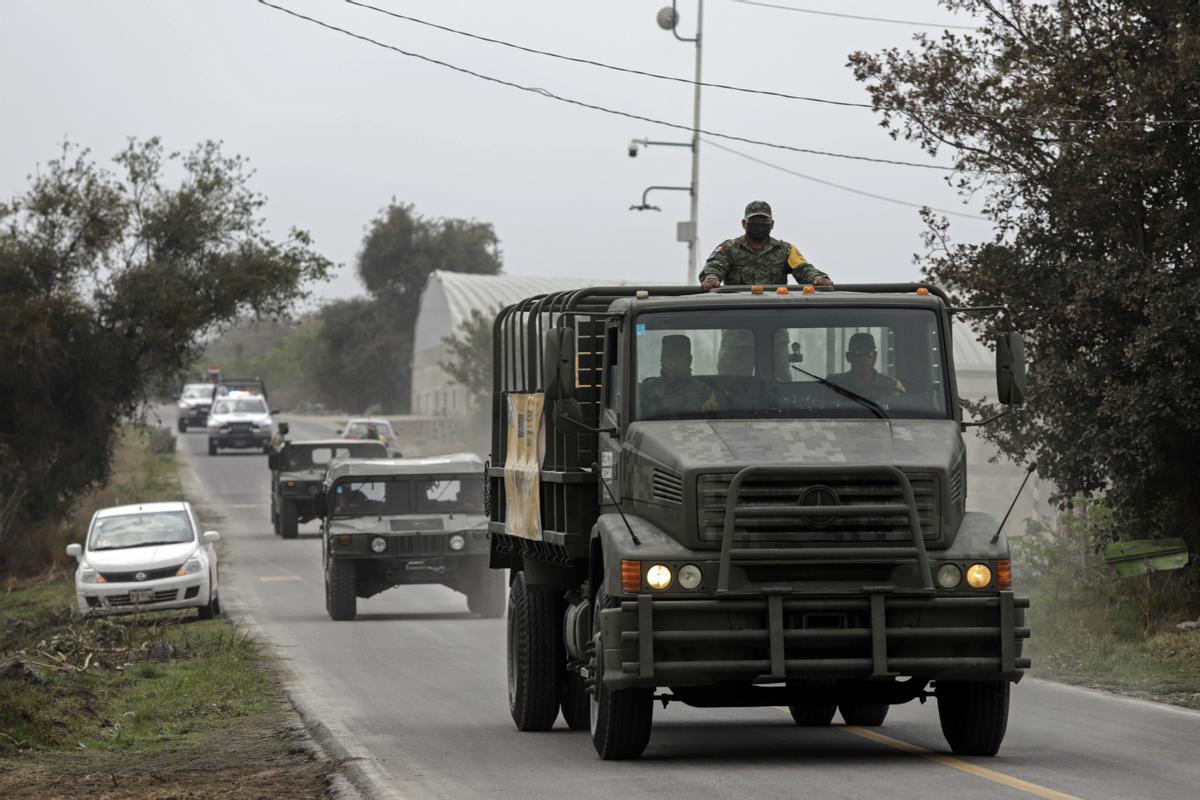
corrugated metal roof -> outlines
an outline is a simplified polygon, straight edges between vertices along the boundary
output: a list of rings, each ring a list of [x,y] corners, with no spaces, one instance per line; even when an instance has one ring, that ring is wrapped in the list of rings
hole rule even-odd
[[[953,349],[955,368],[957,372],[992,372],[995,368],[995,355],[987,346],[980,341],[968,325],[956,322],[952,327]]]

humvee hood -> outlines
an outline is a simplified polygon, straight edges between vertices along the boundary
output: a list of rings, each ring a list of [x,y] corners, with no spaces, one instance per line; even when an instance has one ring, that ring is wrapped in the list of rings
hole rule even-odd
[[[826,464],[837,465],[888,464],[900,467],[949,469],[956,458],[956,449],[962,446],[958,437],[958,423],[952,420],[811,419],[771,420],[671,420],[635,422],[629,426],[629,442],[645,456],[680,471],[709,468],[726,472],[730,467],[757,464]]]

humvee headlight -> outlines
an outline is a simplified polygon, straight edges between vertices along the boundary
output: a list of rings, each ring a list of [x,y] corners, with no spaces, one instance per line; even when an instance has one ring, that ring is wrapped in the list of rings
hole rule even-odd
[[[465,546],[465,540],[463,536],[456,533],[455,535],[451,536],[448,543],[451,550],[458,551],[462,550]]]
[[[966,574],[966,578],[969,585],[976,589],[982,589],[987,587],[991,582],[992,574],[990,568],[983,564],[977,563],[968,568]]]
[[[681,587],[688,590],[692,590],[698,587],[702,581],[702,572],[700,568],[693,564],[688,564],[681,567],[678,572],[678,582]]]
[[[945,589],[952,589],[956,587],[961,583],[962,577],[962,571],[957,565],[948,563],[943,565],[938,569],[936,577],[938,585]]]
[[[647,584],[651,589],[660,590],[666,589],[670,585],[672,578],[671,570],[666,565],[660,564],[654,564],[647,570],[645,578]]]
[[[383,553],[387,547],[387,541],[381,537],[377,537],[372,540],[370,545],[373,552],[378,553]]]

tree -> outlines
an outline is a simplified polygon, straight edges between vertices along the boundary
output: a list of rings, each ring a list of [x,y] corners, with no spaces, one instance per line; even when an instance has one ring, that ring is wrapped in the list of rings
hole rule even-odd
[[[312,383],[317,389],[317,395],[327,406],[356,413],[367,411],[391,412],[401,407],[398,398],[407,397],[401,364],[401,345],[390,307],[378,299],[356,298],[326,304],[320,311],[320,333],[317,351],[311,365]]]
[[[946,7],[975,14],[984,21],[978,32],[917,37],[915,51],[851,54],[854,75],[865,83],[890,135],[916,141],[932,156],[948,151],[954,159],[953,184],[965,193],[981,192],[996,230],[990,242],[953,243],[947,220],[928,216],[926,274],[951,287],[970,305],[1007,304],[1017,327],[1026,331],[1032,367],[1028,405],[987,432],[1002,449],[1019,460],[1030,460],[1067,495],[1105,493],[1132,535],[1182,534],[1200,551],[1200,358],[1200,158],[1200,7],[1192,0],[1062,0],[1055,4],[977,0],[941,0]],[[990,334],[1003,322],[983,325]]]
[[[107,476],[116,428],[121,421],[140,413],[150,390],[185,369],[198,356],[198,339],[215,327],[240,315],[278,315],[304,294],[304,284],[324,277],[330,264],[312,250],[308,234],[294,230],[280,242],[266,236],[260,213],[266,199],[248,188],[250,174],[244,159],[224,156],[218,143],[206,142],[185,155],[165,153],[157,138],[132,142],[114,159],[120,171],[115,175],[90,161],[88,152],[68,145],[33,178],[26,193],[0,206],[0,514],[0,573],[15,535],[35,521],[59,514],[76,495]],[[181,175],[177,186],[168,186],[167,169]]]
[[[388,362],[396,374],[396,382],[389,395],[378,400],[386,408],[408,411],[411,392],[411,366],[415,325],[421,294],[431,272],[439,270],[495,275],[500,272],[502,265],[499,242],[490,223],[459,219],[427,219],[416,214],[411,204],[397,204],[394,200],[369,224],[358,262],[359,274],[373,298],[386,312],[381,314],[391,345]]]

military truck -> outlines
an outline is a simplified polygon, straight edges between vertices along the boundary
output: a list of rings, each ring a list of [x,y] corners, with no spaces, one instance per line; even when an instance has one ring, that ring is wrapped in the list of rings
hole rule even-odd
[[[271,490],[271,519],[274,532],[286,540],[297,537],[299,523],[317,519],[316,496],[322,493],[327,466],[336,459],[355,458],[388,458],[387,448],[381,442],[365,441],[350,442],[339,439],[289,440],[281,438],[272,443],[268,456]],[[281,434],[286,435],[288,423],[280,423]]]
[[[519,730],[548,730],[561,712],[569,728],[588,729],[601,759],[638,758],[649,741],[655,700],[705,707],[787,706],[797,725],[829,725],[838,710],[849,725],[880,726],[891,705],[935,696],[943,733],[956,754],[994,755],[1005,733],[1011,688],[1030,663],[1022,654],[1026,600],[1014,597],[1008,541],[992,516],[965,511],[968,480],[960,410],[951,343],[957,316],[988,309],[956,309],[933,284],[731,288],[705,293],[690,287],[601,287],[532,297],[502,310],[495,323],[492,455],[488,471],[492,568],[510,570],[507,664],[510,712]],[[1021,335],[1005,332],[996,341],[999,401],[1021,403],[1025,380]]]
[[[483,462],[477,455],[462,453],[425,458],[336,460],[329,465],[317,509],[323,518],[322,537],[327,612],[333,620],[352,620],[356,615],[357,598],[367,598],[392,587],[410,584],[442,584],[467,596],[468,609],[490,619],[504,614],[504,574],[488,569],[489,551],[483,504]]]

